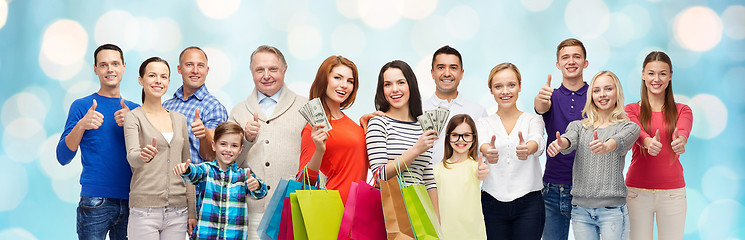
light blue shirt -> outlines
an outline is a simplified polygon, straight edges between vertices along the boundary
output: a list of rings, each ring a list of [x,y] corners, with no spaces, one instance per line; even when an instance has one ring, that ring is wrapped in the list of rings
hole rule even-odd
[[[264,114],[267,118],[271,117],[271,115],[279,100],[282,92],[283,88],[280,88],[280,90],[270,97],[265,95],[259,91],[257,91],[258,102]]]

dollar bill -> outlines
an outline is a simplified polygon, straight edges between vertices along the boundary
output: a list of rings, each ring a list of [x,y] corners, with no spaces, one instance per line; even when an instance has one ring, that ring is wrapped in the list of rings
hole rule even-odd
[[[323,124],[327,127],[324,128],[328,131],[333,130],[329,122],[321,102],[319,98],[314,98],[305,104],[299,109],[299,113],[302,115],[311,126],[318,124]]]
[[[432,121],[427,114],[423,114],[418,117],[417,118],[419,123],[422,128],[423,131],[428,131],[426,130],[434,129],[434,125]]]

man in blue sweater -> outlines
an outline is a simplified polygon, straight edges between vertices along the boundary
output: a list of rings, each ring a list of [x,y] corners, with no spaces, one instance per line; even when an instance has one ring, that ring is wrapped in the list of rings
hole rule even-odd
[[[80,179],[81,188],[80,201],[77,210],[77,231],[79,239],[105,239],[107,231],[111,240],[127,239],[127,225],[129,212],[128,201],[129,188],[132,173],[126,158],[126,152],[122,127],[124,116],[129,110],[138,107],[139,105],[123,99],[120,94],[120,83],[126,68],[122,51],[117,45],[105,44],[98,47],[94,53],[94,71],[100,82],[100,88],[97,92],[74,101],[71,105],[62,135],[56,149],[57,159],[61,165],[65,165],[71,162],[80,147],[81,151],[81,160],[83,168]]]

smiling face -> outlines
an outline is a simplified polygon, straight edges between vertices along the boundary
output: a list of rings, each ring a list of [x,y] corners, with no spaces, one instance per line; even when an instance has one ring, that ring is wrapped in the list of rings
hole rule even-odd
[[[668,64],[662,61],[653,61],[645,64],[643,71],[642,78],[647,89],[647,94],[651,96],[654,95],[664,95],[665,91],[668,87],[671,80],[672,75],[670,67]]]
[[[450,145],[453,149],[453,154],[468,154],[469,150],[473,144],[474,136],[473,131],[469,125],[465,122],[461,123],[448,134],[448,138]]]
[[[464,71],[460,63],[458,56],[451,54],[437,54],[433,62],[433,67],[431,71],[432,77],[436,85],[436,91],[440,93],[449,94],[457,92],[457,88],[462,77]]]
[[[168,88],[169,84],[169,76],[170,72],[168,67],[165,63],[161,62],[151,62],[146,65],[144,70],[143,76],[139,77],[139,83],[143,88],[146,97],[153,97],[159,99],[165,94]]]
[[[505,69],[495,73],[491,80],[491,84],[490,89],[493,96],[495,100],[498,104],[500,109],[506,109],[514,106],[518,98],[519,93],[521,90],[520,84],[518,78],[516,74],[513,70],[509,69]]]
[[[192,92],[197,90],[204,85],[209,69],[207,63],[207,59],[205,55],[201,50],[194,48],[185,51],[182,56],[180,60],[180,64],[178,66],[178,71],[182,76],[183,83],[183,87],[191,89]]]
[[[327,82],[328,82],[325,94],[326,98],[331,105],[340,106],[342,102],[349,98],[354,89],[354,85],[355,81],[352,69],[344,65],[339,65],[334,67],[329,74]]]
[[[617,87],[614,80],[610,76],[606,75],[602,75],[597,78],[594,82],[592,88],[592,96],[593,102],[598,109],[598,112],[610,112],[616,107],[617,103]]]
[[[390,105],[392,109],[405,109],[406,112],[408,112],[408,103],[410,96],[409,92],[409,87],[408,82],[404,76],[403,72],[397,68],[389,68],[384,72],[383,77],[383,92],[387,101]]]
[[[212,146],[214,151],[215,151],[217,160],[220,167],[224,169],[228,166],[235,162],[242,149],[242,143],[243,139],[241,134],[233,133],[229,133],[221,136],[214,142]]]
[[[564,79],[575,79],[582,78],[583,69],[587,67],[588,63],[582,50],[582,47],[578,46],[568,46],[563,48],[559,51],[558,58],[556,65],[561,72]]]
[[[267,96],[272,96],[280,90],[283,86],[286,67],[277,55],[271,52],[261,51],[263,52],[256,52],[253,57],[251,66],[251,70],[256,89],[263,94]]]
[[[123,74],[126,69],[126,65],[123,61],[119,52],[115,50],[105,49],[98,52],[94,69],[95,74],[99,77],[100,83],[102,87],[111,88],[118,88],[119,85],[122,79]]]

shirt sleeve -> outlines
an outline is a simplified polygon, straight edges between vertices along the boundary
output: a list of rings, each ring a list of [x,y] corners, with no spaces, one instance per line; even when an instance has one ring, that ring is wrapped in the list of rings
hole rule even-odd
[[[635,142],[636,139],[638,139],[640,131],[640,127],[635,122],[628,122],[618,123],[619,130],[612,136],[610,138],[616,140],[617,146],[615,152],[620,155],[622,155],[626,152],[630,150]]]
[[[568,154],[575,150],[576,150],[578,145],[581,144],[579,138],[580,133],[583,129],[582,125],[581,120],[577,120],[570,122],[565,132],[561,137],[567,138],[569,141],[569,147],[561,151],[562,154]]]
[[[145,162],[139,158],[141,151],[141,145],[139,141],[140,137],[140,131],[141,127],[139,121],[132,111],[131,111],[125,115],[124,122],[124,132],[125,144],[127,151],[127,160],[132,168],[138,168],[144,166]]]
[[[544,137],[543,139],[545,129],[545,125],[542,118],[538,115],[534,115],[529,119],[528,128],[528,132],[527,137],[524,141],[535,141],[538,145],[537,151],[533,155],[537,157],[540,157],[545,149],[545,145],[546,143]]]
[[[388,158],[386,149],[387,130],[386,132],[385,124],[380,117],[376,116],[369,120],[366,136],[366,144],[368,156],[369,156],[370,168],[374,175],[378,171],[380,179],[388,180],[388,177],[385,170],[380,168],[385,166],[388,162]]]
[[[258,200],[264,198],[267,194],[268,193],[267,186],[262,179],[258,178],[253,172],[250,172],[251,177],[255,178],[259,183],[260,185],[259,189],[252,191],[250,189],[246,189],[250,192],[247,193],[253,198]]]
[[[65,165],[69,164],[77,153],[77,149],[71,151],[66,144],[65,139],[76,125],[81,118],[86,114],[82,110],[83,108],[77,99],[70,107],[65,125],[64,130],[61,136],[56,149],[56,156],[58,161],[61,165]],[[92,100],[91,103],[92,106]],[[90,108],[90,106],[87,107]]]
[[[688,139],[691,131],[692,130],[692,126],[693,116],[692,111],[689,106],[683,104],[679,104],[683,106],[681,106],[678,111],[678,119],[675,127],[678,131],[678,135],[686,137],[686,139]]]
[[[305,178],[303,170],[306,169],[309,179],[309,185],[314,185],[318,178],[319,171],[305,168],[311,159],[316,149],[315,144],[310,136],[312,129],[309,124],[305,124],[307,125],[302,129],[301,134],[301,150],[299,160],[299,167],[298,172],[296,175],[296,180],[299,182],[303,182],[304,178]]]
[[[187,173],[182,174],[181,176],[185,181],[189,183],[194,184],[204,181],[208,175],[209,167],[206,163],[202,163],[197,165],[193,164],[189,164],[189,172]]]
[[[641,128],[641,124],[639,120],[640,109],[639,105],[635,103],[631,103],[631,104],[626,105],[624,109],[626,114],[630,121],[636,124],[640,127],[640,132],[639,137],[638,137],[636,142],[639,146],[643,146],[643,142],[645,138],[650,137],[651,137],[651,135]]]
[[[213,105],[215,107],[208,112],[206,116],[202,116],[202,120],[206,128],[213,129],[214,129],[221,123],[227,121],[228,117],[227,111],[226,110],[224,106],[216,100],[215,101]]]

